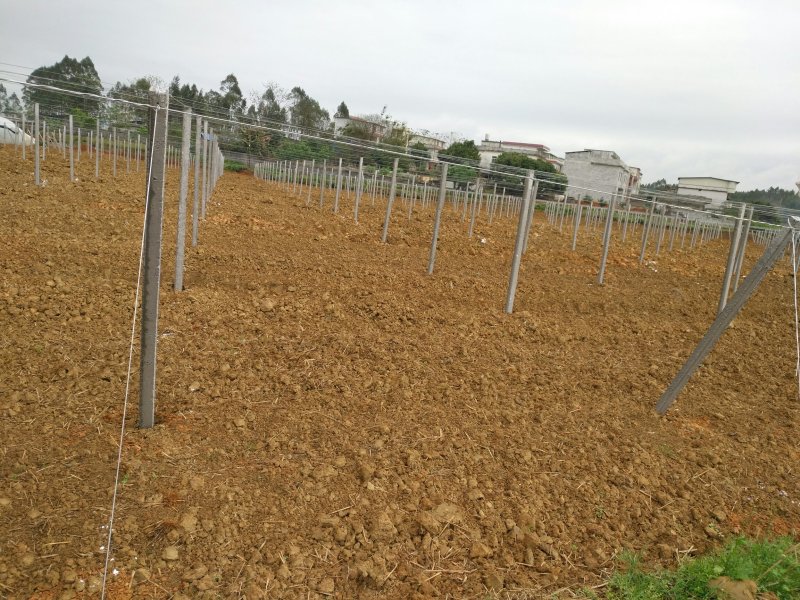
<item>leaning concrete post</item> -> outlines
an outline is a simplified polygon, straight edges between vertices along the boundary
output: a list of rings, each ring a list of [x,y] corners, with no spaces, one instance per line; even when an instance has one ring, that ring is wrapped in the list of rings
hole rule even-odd
[[[383,243],[387,243],[388,237],[388,232],[391,216],[392,205],[393,203],[396,191],[397,175],[399,159],[395,157],[393,165],[393,170],[389,194],[387,202],[386,212],[383,226],[382,237],[381,239]]]
[[[182,133],[182,147],[181,176],[179,197],[177,231],[174,290],[179,292],[183,290],[183,280],[186,226],[186,208],[188,192],[189,166],[191,131],[191,109],[187,109],[183,114]]]
[[[442,169],[439,196],[435,214],[434,228],[431,245],[427,273],[431,275],[434,269],[441,217],[445,204],[448,164],[443,162]],[[395,171],[396,169],[398,159],[395,159]]]
[[[737,290],[741,276],[742,267],[747,246],[754,209],[755,208],[751,205],[748,211],[748,216],[740,240],[739,248],[737,252],[737,257],[733,281],[733,292],[735,293]]]
[[[536,199],[538,192],[539,180],[534,181],[531,193],[530,206],[527,217],[525,228],[525,234],[523,246],[523,254],[527,251],[529,235],[533,222],[536,204]],[[531,170],[529,173],[529,177],[533,178],[535,176],[535,172]]]
[[[655,201],[652,201],[651,205],[646,218],[646,221],[643,228],[641,250],[640,252],[639,263],[643,263],[648,241],[649,233],[654,212],[655,208]]]
[[[526,230],[525,230],[528,219],[528,213],[531,203],[531,194],[533,182],[532,176],[530,172],[525,181],[525,189],[521,207],[519,211],[518,228],[516,236],[514,251],[512,258],[512,263],[505,308],[506,314],[512,314],[518,280],[518,275],[524,246]]]
[[[731,235],[729,255],[726,266],[720,298],[718,305],[718,312],[722,311],[727,303],[730,286],[731,278],[733,274],[737,257],[737,252],[742,229],[746,206],[743,202],[740,208],[739,215],[736,222],[735,227]]]
[[[149,126],[152,148],[150,157],[147,205],[146,209],[143,256],[143,282],[142,309],[139,426],[143,428],[153,427],[155,418],[156,372],[161,252],[162,224],[165,171],[165,154],[167,130],[168,98],[166,94],[150,93],[150,104],[156,107],[150,109]]]

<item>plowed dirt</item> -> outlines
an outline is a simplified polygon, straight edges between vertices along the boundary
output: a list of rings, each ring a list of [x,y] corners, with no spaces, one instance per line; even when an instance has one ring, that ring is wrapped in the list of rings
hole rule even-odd
[[[665,418],[656,416],[653,405],[714,318],[728,244],[723,238],[696,249],[664,253],[642,268],[637,262],[640,230],[621,245],[616,229],[606,286],[595,285],[601,228],[581,237],[577,254],[570,251],[570,227],[560,234],[537,213],[512,316],[502,312],[517,219],[479,220],[471,240],[459,212],[446,211],[434,275],[425,275],[433,210],[416,208],[411,221],[399,200],[387,245],[379,243],[384,201],[364,197],[358,225],[352,219],[353,199],[345,196],[338,216],[305,197],[246,175],[226,174],[220,181],[200,230],[200,246],[187,249],[185,292],[172,292],[178,171],[171,170],[165,212],[156,428],[137,430],[137,361],[134,366],[114,531],[109,598],[524,598],[574,594],[581,588],[601,585],[622,549],[641,551],[651,563],[671,564],[736,534],[798,533],[800,518],[792,282],[787,261],[772,272]],[[0,596],[7,598],[97,597],[102,575],[122,412],[144,202],[143,174],[111,173],[108,161],[98,182],[85,155],[79,166],[79,182],[69,183],[64,160],[52,150],[44,166],[45,187],[33,186],[33,165],[8,148],[0,150]],[[750,246],[748,266],[763,249]]]

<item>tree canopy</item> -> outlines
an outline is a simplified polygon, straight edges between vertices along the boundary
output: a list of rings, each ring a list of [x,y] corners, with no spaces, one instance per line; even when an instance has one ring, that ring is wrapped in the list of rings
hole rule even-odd
[[[345,102],[343,100],[336,109],[335,117],[349,118],[349,110]]]
[[[455,157],[473,160],[477,161],[480,160],[480,153],[474,141],[470,140],[463,141],[455,142],[442,151],[442,155],[451,157]]]
[[[60,88],[97,96],[101,95],[103,90],[100,78],[91,59],[87,56],[80,61],[65,55],[63,59],[53,65],[40,67],[31,72],[27,79],[27,84],[24,89],[23,96],[26,105],[30,106],[39,102],[41,114],[45,116],[64,117],[77,108],[88,114],[97,114],[100,100],[96,97],[68,95],[50,90],[34,87],[30,84],[54,85]]]

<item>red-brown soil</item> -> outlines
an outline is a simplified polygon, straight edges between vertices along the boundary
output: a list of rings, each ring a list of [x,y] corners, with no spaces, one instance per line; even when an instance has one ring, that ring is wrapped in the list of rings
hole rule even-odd
[[[435,274],[426,276],[432,210],[416,211],[411,223],[398,201],[387,246],[379,242],[384,203],[365,198],[359,225],[352,223],[352,199],[344,199],[339,216],[318,208],[282,188],[244,175],[225,174],[214,194],[197,248],[187,250],[186,292],[172,292],[178,172],[172,169],[166,195],[156,428],[137,430],[138,366],[134,366],[115,526],[110,598],[492,598],[565,596],[602,583],[622,549],[638,550],[654,565],[703,551],[734,534],[799,533],[797,412],[791,275],[787,260],[770,275],[665,418],[655,415],[654,404],[713,319],[728,246],[724,238],[692,251],[665,253],[643,268],[638,265],[638,234],[621,247],[616,229],[606,286],[596,286],[600,227],[571,253],[569,227],[560,235],[539,213],[522,267],[515,314],[502,313],[516,219],[480,220],[471,240],[459,215],[446,211]],[[113,489],[144,203],[142,174],[111,176],[107,162],[99,182],[85,155],[75,184],[68,181],[64,160],[53,151],[44,166],[45,188],[33,186],[33,162],[0,147],[0,596],[7,598],[97,597]],[[750,246],[748,267],[762,249]]]

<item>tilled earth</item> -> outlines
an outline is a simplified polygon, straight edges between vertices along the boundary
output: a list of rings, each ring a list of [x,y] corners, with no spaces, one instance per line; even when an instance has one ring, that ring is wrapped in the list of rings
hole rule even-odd
[[[388,245],[379,243],[384,201],[364,197],[358,225],[352,219],[353,199],[345,196],[338,216],[305,197],[246,175],[226,174],[220,181],[200,230],[200,246],[187,249],[185,292],[172,292],[178,172],[171,170],[165,211],[156,428],[137,430],[138,368],[136,342],[109,575],[109,598],[530,598],[573,594],[602,584],[623,549],[638,551],[652,564],[669,565],[719,544],[728,536],[799,533],[798,406],[790,268],[786,260],[769,276],[665,418],[656,416],[653,405],[714,318],[728,242],[722,239],[693,250],[666,252],[638,266],[639,229],[623,246],[615,228],[606,286],[595,285],[601,229],[581,235],[577,254],[570,251],[570,226],[560,233],[539,212],[523,264],[514,315],[502,312],[517,219],[479,217],[472,240],[459,213],[446,211],[434,276],[425,275],[433,209],[416,207],[410,222],[403,201],[397,202]],[[0,594],[1,598],[99,597],[122,414],[144,203],[144,178],[121,165],[116,179],[105,161],[99,182],[85,154],[76,183],[69,183],[64,160],[53,150],[44,165],[45,187],[33,186],[33,165],[7,147],[0,149]],[[747,267],[763,249],[750,246]]]

